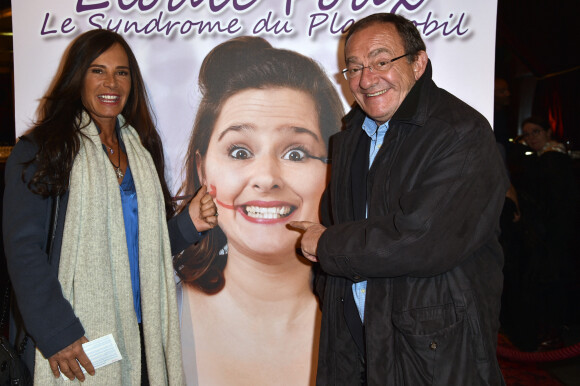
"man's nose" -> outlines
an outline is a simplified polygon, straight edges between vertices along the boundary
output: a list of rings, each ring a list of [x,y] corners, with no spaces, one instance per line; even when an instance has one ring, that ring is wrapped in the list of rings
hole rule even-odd
[[[376,72],[373,71],[371,66],[363,66],[361,70],[361,74],[359,79],[359,83],[360,87],[365,89],[370,87],[376,83]]]

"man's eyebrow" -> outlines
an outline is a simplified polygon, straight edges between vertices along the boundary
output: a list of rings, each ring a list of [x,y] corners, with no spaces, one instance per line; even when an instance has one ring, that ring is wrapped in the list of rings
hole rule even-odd
[[[385,47],[380,47],[376,49],[371,51],[367,56],[371,58],[375,57],[383,53],[392,54],[391,50]],[[345,59],[347,65],[348,64],[352,62],[357,62],[359,61],[358,57],[352,56]]]
[[[375,57],[383,53],[392,54],[392,51],[389,49],[385,47],[380,47],[370,52],[368,56],[371,57]]]

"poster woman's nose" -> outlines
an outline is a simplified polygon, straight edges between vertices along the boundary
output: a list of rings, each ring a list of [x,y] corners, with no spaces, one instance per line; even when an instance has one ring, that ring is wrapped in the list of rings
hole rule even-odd
[[[250,178],[250,182],[253,188],[262,192],[266,192],[275,189],[280,189],[283,187],[282,172],[280,162],[280,160],[273,156],[265,155],[266,156],[257,157],[252,168],[248,171],[251,173]]]

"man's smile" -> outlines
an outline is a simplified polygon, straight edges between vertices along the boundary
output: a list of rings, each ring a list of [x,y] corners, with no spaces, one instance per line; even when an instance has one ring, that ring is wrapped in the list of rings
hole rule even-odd
[[[386,88],[385,90],[381,90],[377,92],[368,94],[366,94],[366,97],[373,97],[381,95],[387,92],[388,91]]]

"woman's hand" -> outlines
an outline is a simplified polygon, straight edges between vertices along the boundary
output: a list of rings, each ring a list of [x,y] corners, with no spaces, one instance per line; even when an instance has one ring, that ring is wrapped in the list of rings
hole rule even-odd
[[[193,223],[198,231],[201,232],[208,230],[214,227],[218,224],[218,216],[217,207],[209,193],[207,192],[207,188],[204,184],[198,191],[188,206],[188,210]]]
[[[86,379],[79,365],[82,365],[89,374],[93,376],[95,371],[91,362],[85,353],[81,345],[89,340],[83,336],[83,337],[51,356],[48,360],[52,371],[55,377],[58,378],[61,372],[71,380],[77,379],[82,382]]]

